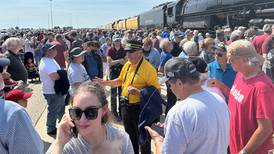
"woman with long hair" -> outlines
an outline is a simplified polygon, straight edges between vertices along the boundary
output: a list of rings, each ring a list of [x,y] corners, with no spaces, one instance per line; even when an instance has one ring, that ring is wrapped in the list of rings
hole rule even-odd
[[[90,81],[87,81],[80,85],[76,91],[73,97],[72,102],[72,106],[69,110],[69,116],[64,116],[61,121],[58,128],[57,133],[56,139],[49,151],[52,150],[52,154],[71,153],[92,153],[92,154],[100,152],[101,153],[114,153],[129,154],[133,154],[133,147],[128,135],[124,131],[113,126],[109,121],[109,117],[110,113],[104,89],[99,85]]]

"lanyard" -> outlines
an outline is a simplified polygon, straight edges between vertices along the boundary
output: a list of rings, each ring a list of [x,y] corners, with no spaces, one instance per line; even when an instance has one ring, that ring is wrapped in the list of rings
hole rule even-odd
[[[143,57],[138,64],[134,73],[134,75],[131,81],[130,85],[132,85],[132,84],[137,73],[143,61]],[[130,64],[127,69],[123,82],[123,84],[126,80],[129,69],[131,66],[131,64]],[[123,86],[122,89],[124,88]],[[128,95],[129,95],[129,94],[128,93]]]

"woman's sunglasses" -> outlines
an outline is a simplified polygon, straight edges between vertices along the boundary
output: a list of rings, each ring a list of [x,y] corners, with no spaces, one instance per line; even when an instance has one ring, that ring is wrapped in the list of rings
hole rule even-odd
[[[101,107],[102,106],[95,107],[97,106],[92,106],[88,107],[84,110],[79,109],[81,108],[75,107],[69,109],[69,114],[72,120],[79,120],[81,119],[83,112],[85,115],[86,119],[91,120],[93,120],[97,118],[98,114],[99,107],[100,109]]]

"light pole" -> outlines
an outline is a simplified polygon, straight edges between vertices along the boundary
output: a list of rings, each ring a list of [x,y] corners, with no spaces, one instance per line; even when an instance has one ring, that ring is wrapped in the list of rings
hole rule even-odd
[[[53,29],[53,8],[52,10],[53,5],[52,7],[53,0],[49,0],[50,2],[50,9],[51,23],[51,29]]]

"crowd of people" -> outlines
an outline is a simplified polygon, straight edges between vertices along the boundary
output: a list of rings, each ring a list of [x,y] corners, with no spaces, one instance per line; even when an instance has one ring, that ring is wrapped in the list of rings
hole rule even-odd
[[[80,29],[67,31],[58,29],[43,31],[36,30],[14,31],[7,35],[1,36],[0,73],[1,102],[0,107],[0,153],[44,153],[42,141],[32,124],[29,115],[24,109],[27,105],[27,100],[32,94],[28,88],[29,82],[41,82],[43,95],[48,105],[46,127],[47,134],[57,138],[46,152],[55,154],[66,153],[96,153],[151,154],[151,140],[153,140],[156,154],[196,153],[223,154],[258,154],[273,153],[274,147],[273,139],[274,117],[274,25],[266,24],[260,29],[256,27],[241,27],[219,29],[212,33],[203,33],[196,30],[169,29],[131,30],[118,30]],[[111,87],[110,92],[110,105],[107,99],[105,92],[107,86]],[[122,122],[124,130],[117,128],[114,122]],[[167,94],[163,97],[161,87],[164,83]],[[68,115],[64,109],[69,106]]]

